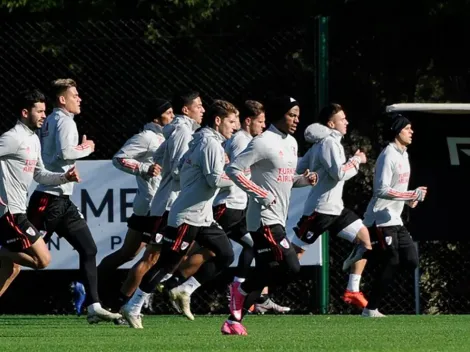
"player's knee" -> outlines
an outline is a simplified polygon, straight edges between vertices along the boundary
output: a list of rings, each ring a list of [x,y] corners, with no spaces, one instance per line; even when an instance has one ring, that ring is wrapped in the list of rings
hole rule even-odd
[[[82,255],[86,257],[95,257],[97,254],[97,247],[95,243],[93,242],[91,243],[90,243],[82,249],[80,255]]]
[[[290,270],[293,274],[298,274],[300,272],[301,266],[299,261],[298,260],[296,261],[291,265]]]
[[[21,266],[15,263],[14,262],[12,269],[12,274],[13,276],[17,276],[20,272],[21,270]]]
[[[254,242],[250,233],[248,233],[246,234],[240,238],[240,243],[243,247],[244,248],[251,248],[254,246]]]
[[[50,263],[51,259],[51,256],[49,252],[48,252],[37,256],[35,261],[36,267],[35,269],[43,269],[47,267]]]
[[[136,257],[138,253],[132,250],[119,250],[120,254],[120,256],[124,262],[128,262],[134,260]]]
[[[289,255],[289,257],[287,261],[287,266],[289,273],[295,275],[299,273],[301,268],[300,262],[297,258],[297,255],[294,253],[293,255]]]
[[[217,264],[220,268],[227,268],[231,265],[234,260],[234,253],[232,248],[227,248],[227,249],[220,253],[215,257],[215,260]]]

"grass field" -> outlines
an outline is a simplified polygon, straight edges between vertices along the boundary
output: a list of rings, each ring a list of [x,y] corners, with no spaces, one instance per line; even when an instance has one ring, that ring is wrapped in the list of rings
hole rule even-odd
[[[144,316],[144,330],[131,329],[125,326],[115,326],[111,324],[88,325],[85,319],[72,316],[0,316],[0,352],[21,351],[65,351],[116,351],[221,351],[387,351],[470,351],[470,316],[391,316],[384,319],[366,319],[356,316],[249,316],[245,323],[249,336],[221,336],[220,328],[226,316],[198,316],[192,323],[179,316]]]

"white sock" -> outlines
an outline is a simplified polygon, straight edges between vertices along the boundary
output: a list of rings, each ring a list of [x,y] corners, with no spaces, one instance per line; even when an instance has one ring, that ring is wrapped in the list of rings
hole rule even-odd
[[[183,291],[189,294],[190,295],[198,288],[202,285],[193,277],[189,277],[184,283],[180,285],[178,289]]]
[[[137,288],[132,297],[131,297],[126,305],[127,306],[129,307],[132,314],[140,314],[141,311],[144,304],[146,300],[150,295],[150,293],[143,292],[140,288]]]
[[[95,313],[95,310],[99,308],[102,308],[100,303],[98,301],[97,303],[93,303],[87,307],[88,312],[91,314]]]
[[[160,282],[161,283],[165,282],[166,281],[172,277],[174,275],[170,274],[166,274]]]
[[[358,292],[360,291],[360,287],[361,275],[355,274],[351,274],[350,273],[347,287],[347,291],[348,290],[352,292]]]
[[[233,282],[237,282],[242,283],[245,281],[245,278],[235,277],[234,278]]]

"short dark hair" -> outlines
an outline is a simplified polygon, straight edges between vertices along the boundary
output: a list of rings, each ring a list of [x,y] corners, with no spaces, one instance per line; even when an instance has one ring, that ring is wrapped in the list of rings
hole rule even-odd
[[[244,122],[248,117],[256,117],[262,113],[266,112],[265,111],[263,104],[257,101],[251,100],[246,100],[241,107],[240,112],[240,123]]]
[[[29,112],[33,108],[36,103],[45,103],[46,101],[45,95],[40,91],[37,89],[32,89],[26,90],[20,93],[17,98],[16,103],[16,110],[21,111],[26,108]]]
[[[330,103],[321,109],[318,116],[318,122],[324,125],[328,125],[327,124],[334,115],[341,111],[343,111],[343,109],[341,105],[336,103]]]
[[[182,110],[184,106],[186,106],[190,105],[193,101],[199,97],[200,97],[200,93],[196,91],[190,90],[186,90],[184,91],[180,91],[176,92],[173,96],[172,103],[174,111],[177,114],[182,114]]]
[[[237,110],[235,106],[231,103],[227,101],[223,100],[215,100],[209,108],[207,113],[204,118],[206,126],[213,127],[215,120],[217,116],[223,119],[224,118],[228,117],[229,114],[236,114]]]

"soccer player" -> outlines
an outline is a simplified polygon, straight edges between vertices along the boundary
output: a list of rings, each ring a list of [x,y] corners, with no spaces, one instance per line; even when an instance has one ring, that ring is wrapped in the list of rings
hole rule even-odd
[[[213,212],[215,221],[219,224],[230,238],[242,246],[242,250],[239,259],[232,288],[244,281],[250,269],[254,257],[253,246],[253,241],[250,234],[246,228],[246,209],[248,201],[247,194],[235,185],[220,189],[213,203]],[[237,120],[241,119],[241,127],[230,139],[225,142],[225,152],[229,161],[233,159],[244,150],[252,138],[262,133],[265,127],[265,114],[263,105],[259,102],[247,99],[242,106],[241,113],[237,114]],[[183,282],[199,269],[201,262],[197,260],[193,262],[192,258],[201,254],[197,252],[182,263],[175,274],[165,282],[165,286],[170,292],[170,297],[178,295],[178,291],[189,291]],[[277,305],[268,297],[266,287],[265,292],[255,306],[256,311],[263,313],[270,310],[284,313],[291,309]],[[181,307],[177,306],[181,312],[190,312],[190,306]],[[251,170],[245,170],[248,178]],[[181,303],[189,303],[189,300],[181,300]]]
[[[251,140],[246,149],[231,162],[226,171],[235,184],[249,195],[250,199],[247,211],[247,228],[250,232],[254,243],[256,266],[253,275],[248,277],[238,288],[231,291],[230,306],[231,316],[224,323],[221,329],[223,334],[246,335],[246,330],[241,323],[243,316],[259,297],[264,287],[276,284],[286,284],[300,269],[300,264],[295,251],[286,236],[285,227],[290,200],[291,188],[312,185],[317,182],[317,175],[308,171],[303,175],[296,175],[297,156],[298,146],[296,140],[291,136],[295,131],[299,122],[300,109],[297,101],[290,97],[284,96],[275,99],[267,105],[267,119],[272,122],[269,128],[259,136]],[[251,168],[251,179],[246,177],[244,172]]]
[[[348,286],[342,298],[346,302],[364,308],[367,302],[359,288],[361,276],[366,263],[366,259],[361,259],[371,248],[369,233],[359,217],[353,212],[344,206],[342,198],[344,183],[358,173],[360,164],[366,163],[366,157],[364,153],[358,150],[354,156],[346,160],[344,149],[341,143],[342,138],[347,132],[348,121],[342,107],[338,104],[329,104],[321,110],[319,114],[320,126],[315,125],[317,135],[313,140],[321,140],[312,146],[299,163],[296,172],[303,172],[306,168],[318,172],[319,182],[317,186],[312,188],[305,203],[303,215],[295,228],[296,235],[292,241],[300,257],[309,246],[325,231],[356,244],[353,251],[342,266],[344,271],[350,269]],[[326,137],[324,127],[328,128]]]
[[[373,187],[373,197],[369,203],[365,214],[364,223],[371,228],[371,233],[376,235],[378,243],[374,248],[378,255],[381,266],[377,276],[374,281],[367,306],[363,309],[362,317],[385,317],[378,309],[380,302],[392,280],[399,265],[411,270],[416,268],[418,264],[418,255],[412,239],[401,218],[402,213],[405,203],[413,209],[420,202],[424,201],[427,191],[427,187],[419,187],[414,190],[407,190],[410,176],[410,167],[407,150],[412,141],[413,132],[410,121],[402,115],[398,114],[393,119],[388,128],[386,137],[390,142],[379,156],[376,162]]]
[[[247,230],[246,225],[246,209],[248,205],[248,198],[247,193],[241,190],[238,186],[234,185],[228,188],[222,188],[214,202],[214,209],[215,219],[225,230],[229,238],[236,242],[242,246],[242,250],[238,259],[238,263],[233,282],[230,286],[230,290],[238,289],[239,285],[244,282],[249,272],[254,257],[253,242],[251,235]],[[247,100],[242,107],[240,116],[241,128],[231,139],[226,142],[225,150],[228,156],[229,160],[234,160],[248,145],[251,140],[262,133],[265,128],[265,114],[264,107],[259,101]],[[275,303],[268,295],[268,288],[266,287],[257,301],[254,308],[257,313],[264,313],[271,310],[280,313],[290,312],[290,308],[281,306]],[[247,177],[250,177],[250,171],[248,168],[245,172]]]
[[[154,154],[154,162],[162,166],[160,184],[155,194],[151,203],[150,214],[155,219],[154,228],[152,234],[152,239],[146,249],[142,258],[132,267],[124,284],[126,292],[122,289],[120,298],[121,306],[125,304],[139,286],[143,275],[154,265],[156,256],[160,253],[163,228],[166,228],[168,213],[172,203],[179,192],[179,180],[173,181],[173,176],[177,176],[179,172],[177,167],[180,160],[183,155],[188,149],[188,145],[192,138],[193,132],[199,128],[205,111],[202,102],[200,95],[197,91],[188,90],[176,93],[172,100],[173,109],[176,114],[174,121],[163,128],[163,133],[165,140]]]
[[[106,277],[111,271],[116,269],[123,264],[134,259],[138,254],[151,240],[151,235],[154,231],[155,218],[149,216],[151,202],[161,180],[160,173],[161,167],[152,161],[155,153],[164,140],[163,127],[171,123],[174,117],[172,106],[168,100],[154,98],[147,102],[145,114],[146,118],[149,122],[145,124],[141,132],[131,137],[113,157],[113,165],[124,172],[135,175],[138,189],[133,202],[133,213],[128,220],[128,230],[123,244],[121,248],[103,259],[98,267],[99,277]],[[132,279],[124,282],[121,290],[123,295],[130,296],[135,290]],[[140,266],[139,270],[134,273],[139,282],[145,273]],[[154,264],[158,258],[157,254],[153,259]]]
[[[120,314],[112,313],[102,308],[98,295],[96,257],[97,249],[94,239],[83,216],[70,198],[73,191],[73,184],[50,186],[39,184],[30,199],[28,210],[28,217],[38,229],[47,231],[46,237],[50,237],[54,232],[60,237],[66,239],[79,255],[81,277],[87,294],[87,319],[89,323],[95,323],[101,320],[110,321],[121,318]],[[40,131],[40,139],[42,147],[42,156],[46,169],[57,172],[66,172],[75,167],[75,161],[89,155],[94,151],[95,143],[83,136],[82,143],[78,144],[79,138],[74,116],[80,113],[80,105],[81,101],[75,81],[71,79],[58,79],[52,82],[52,97],[55,101],[55,107],[53,111],[46,119]]]
[[[236,109],[231,103],[219,100],[210,106],[207,118],[207,125],[194,135],[188,150],[180,161],[178,174],[181,188],[181,192],[173,203],[168,216],[168,226],[164,229],[162,252],[157,264],[145,275],[139,288],[122,310],[123,315],[133,328],[142,328],[140,310],[145,299],[156,287],[161,280],[172,273],[182,260],[195,241],[200,245],[212,251],[215,255],[203,264],[196,274],[188,279],[180,289],[170,291],[171,299],[178,302],[180,307],[190,307],[183,301],[189,301],[191,293],[205,282],[213,278],[232,263],[234,256],[231,244],[223,229],[214,220],[212,208],[214,199],[220,187],[227,187],[233,184],[224,173],[225,155],[222,144],[225,140],[230,138],[236,126]],[[194,319],[192,312],[183,310],[184,314],[190,319]]]
[[[4,293],[19,273],[21,265],[36,269],[42,269],[48,266],[50,259],[50,253],[40,233],[27,218],[26,213],[28,191],[33,179],[39,183],[51,185],[59,185],[71,182],[80,182],[79,176],[75,168],[71,168],[64,172],[56,173],[45,171],[41,156],[41,146],[37,135],[35,131],[41,127],[46,117],[45,97],[40,91],[33,89],[21,93],[16,104],[20,116],[15,126],[0,136],[0,175],[2,182],[0,182],[0,211],[2,215],[0,219],[0,297]]]

